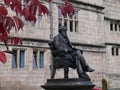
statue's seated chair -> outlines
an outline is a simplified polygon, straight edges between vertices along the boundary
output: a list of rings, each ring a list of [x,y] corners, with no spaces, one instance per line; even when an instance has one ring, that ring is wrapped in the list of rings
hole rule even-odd
[[[52,55],[53,65],[50,66],[52,71],[51,76],[51,78],[54,78],[56,70],[57,69],[64,68],[65,70],[66,67],[70,67],[74,69],[76,68],[75,63],[72,57],[68,54],[63,51],[60,51],[56,50],[55,46],[54,45],[53,41],[52,41],[47,44],[51,47],[50,48]]]

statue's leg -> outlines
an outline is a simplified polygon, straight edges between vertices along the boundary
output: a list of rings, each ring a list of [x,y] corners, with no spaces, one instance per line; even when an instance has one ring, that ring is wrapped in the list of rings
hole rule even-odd
[[[75,61],[77,69],[77,72],[80,79],[81,77],[81,75],[83,72],[79,59],[77,55],[75,55]]]
[[[79,78],[82,78],[90,80],[89,76],[86,74],[87,73],[83,71],[81,64],[79,60],[79,58],[76,54],[75,57],[76,63],[77,71]]]
[[[69,67],[68,66],[64,66],[64,78],[67,79],[68,79]]]
[[[54,66],[52,69],[51,75],[51,79],[53,79],[55,75],[56,71],[56,68]]]
[[[83,71],[85,72],[89,71],[87,72],[93,72],[95,70],[91,68],[86,61],[84,57],[79,50],[77,50],[77,54],[79,57],[79,58]]]

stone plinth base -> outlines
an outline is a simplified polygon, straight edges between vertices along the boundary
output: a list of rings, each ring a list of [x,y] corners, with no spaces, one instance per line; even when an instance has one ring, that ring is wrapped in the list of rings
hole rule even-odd
[[[92,90],[92,89],[95,85],[90,82],[90,81],[83,79],[48,79],[46,84],[41,86],[43,87],[41,88],[44,88],[46,90]]]

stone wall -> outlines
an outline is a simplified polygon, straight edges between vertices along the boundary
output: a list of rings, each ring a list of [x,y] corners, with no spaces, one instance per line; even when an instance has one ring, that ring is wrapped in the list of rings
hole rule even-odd
[[[120,12],[120,5],[119,7],[120,1],[118,0],[105,0],[105,4],[104,2],[105,8],[105,20],[104,24],[105,30],[104,28],[105,32],[105,36],[106,52],[106,74],[108,82],[109,87],[112,88],[120,88],[119,84],[120,78],[120,69],[119,71],[120,65],[119,59],[120,57],[120,49],[118,49],[118,54],[119,52],[118,56],[116,55],[112,55],[112,47],[116,47],[119,48],[120,46],[120,38],[119,40],[120,36],[119,28]],[[110,28],[110,24],[113,22],[115,22],[113,26],[113,32]],[[115,30],[115,24],[117,24],[117,30]]]
[[[120,10],[120,4],[119,6],[120,2],[119,0],[105,0],[104,7],[105,5],[105,17],[108,17],[113,19],[120,20],[120,13],[119,15],[120,11],[119,8]]]
[[[104,39],[103,24],[103,15],[99,13],[89,11],[80,9],[79,14],[79,29],[78,33],[72,33],[68,34],[71,36],[71,35],[74,37],[70,37],[71,41],[78,43],[84,43],[88,44],[103,45],[104,43]],[[100,27],[102,28],[99,28]]]
[[[106,74],[108,82],[109,87],[112,88],[120,88],[119,84],[120,78],[120,69],[119,71],[120,65],[120,61],[119,60],[120,56],[113,56],[111,53],[111,51],[112,45],[107,45],[106,51],[107,49],[106,58]]]
[[[114,31],[112,31],[110,30],[110,25],[112,21],[115,21],[111,19],[111,20],[109,19],[109,20],[105,20],[105,22],[104,22],[104,33],[105,33],[105,36],[104,37],[105,37],[105,43],[113,43],[113,44],[119,44],[120,43],[120,38],[119,38],[120,37],[120,31],[119,31],[119,28],[118,29],[117,31],[114,30]],[[119,13],[118,13],[119,14]],[[119,27],[119,26],[118,27]]]
[[[108,20],[104,19],[103,6],[103,0],[76,0],[84,3],[76,3],[72,4],[79,10],[79,20],[79,29],[77,33],[73,32],[68,32],[68,37],[69,35],[70,40],[73,44],[73,46],[80,49],[84,51],[84,55],[87,61],[90,65],[91,67],[95,68],[95,72],[91,73],[88,73],[91,78],[92,82],[96,84],[96,86],[101,87],[101,80],[104,78],[108,80],[109,88],[119,88],[120,73],[119,66],[120,62],[119,61],[119,57],[120,56],[116,57],[111,56],[111,49],[112,45],[106,45],[106,43],[115,43],[119,44],[120,42],[119,37],[119,33],[117,32],[112,32],[108,31],[110,30],[109,23],[110,25],[110,20]],[[41,90],[43,89],[39,86],[42,85],[46,82],[46,79],[50,78],[50,72],[49,68],[51,60],[51,55],[47,43],[49,39],[50,30],[50,25],[49,16],[43,16],[42,21],[42,27],[38,28],[39,27],[29,25],[25,25],[24,30],[19,32],[19,36],[23,37],[23,46],[14,46],[10,45],[10,49],[17,48],[24,48],[25,50],[25,68],[21,69],[12,69],[12,55],[8,54],[7,55],[7,63],[5,64],[0,63],[0,90]],[[119,19],[119,15],[120,15],[118,10],[119,6],[119,1],[117,0],[105,0],[105,8],[104,13],[105,11],[105,17],[109,17],[113,19]],[[44,69],[37,69],[33,70],[32,63],[32,53],[34,48],[41,49],[45,49]],[[53,3],[53,14],[54,20],[53,18],[54,32],[54,37],[58,32],[58,13],[57,9],[58,9],[59,0],[55,0],[57,1]],[[69,76],[70,78],[74,78],[78,77],[77,74],[76,70],[70,69]],[[55,78],[63,78],[63,70],[61,70],[63,69],[57,70]],[[6,48],[2,45],[1,44],[0,50],[4,50]],[[44,2],[47,6],[48,7],[49,7],[48,3]],[[13,34],[10,35],[14,35],[14,32]]]
[[[7,55],[7,60],[6,64],[2,65],[4,64],[0,63],[0,90],[40,90],[40,85],[44,84],[46,81],[46,77],[48,78],[46,73],[47,73],[46,69],[47,71],[46,67],[45,68],[41,69],[37,68],[39,69],[33,69],[33,62],[32,57],[33,59],[32,55],[33,56],[32,54],[33,48],[26,48],[25,55],[25,68],[18,68],[16,69],[12,68],[12,55],[8,54]],[[46,66],[46,62],[48,63],[49,59],[47,59],[48,61],[43,62],[45,63],[45,66]],[[48,57],[47,50],[45,53],[45,58],[47,54]],[[46,60],[46,58],[44,59]]]

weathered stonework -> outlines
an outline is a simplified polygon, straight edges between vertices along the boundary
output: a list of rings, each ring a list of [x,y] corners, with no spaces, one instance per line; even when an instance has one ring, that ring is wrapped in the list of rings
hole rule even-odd
[[[78,17],[79,23],[79,29],[77,33],[75,32],[69,32],[68,30],[68,35],[74,47],[78,48],[84,51],[84,55],[87,61],[90,65],[91,67],[95,68],[95,72],[91,73],[87,73],[90,75],[92,82],[97,85],[96,86],[100,87],[102,86],[101,81],[103,78],[107,79],[109,88],[120,88],[119,84],[120,78],[120,64],[119,57],[120,59],[120,54],[119,52],[119,56],[112,56],[111,53],[111,47],[114,46],[120,47],[120,36],[120,32],[119,31],[115,32],[111,32],[110,29],[110,22],[111,20],[115,20],[120,21],[120,5],[119,7],[120,1],[118,0],[77,0],[73,2],[73,4],[79,11]],[[42,21],[42,26],[40,27],[28,25],[25,25],[24,30],[20,31],[18,35],[22,37],[23,39],[23,45],[21,46],[14,46],[10,45],[10,50],[14,49],[15,48],[24,48],[25,50],[25,68],[21,69],[20,68],[16,69],[13,69],[11,63],[12,65],[12,55],[8,54],[7,55],[7,63],[5,64],[0,63],[0,90],[43,90],[40,86],[47,82],[45,80],[50,78],[50,72],[49,68],[51,60],[51,56],[49,48],[47,44],[50,39],[50,25],[49,16],[43,16]],[[33,69],[33,60],[32,62],[33,56],[33,50],[36,49],[43,50],[45,51],[44,62],[44,68],[40,69]],[[62,3],[64,3],[59,0],[55,0],[57,1],[52,0],[54,1],[52,6],[53,8],[53,13],[54,37],[58,32],[58,5]],[[70,69],[69,76],[71,78],[78,77],[77,74],[76,70]],[[63,69],[57,70],[55,78],[63,78],[63,70],[61,70]],[[5,48],[1,43],[0,51],[5,50]],[[49,7],[49,3],[43,0],[42,1]],[[14,35],[14,32],[13,34],[10,35]]]

